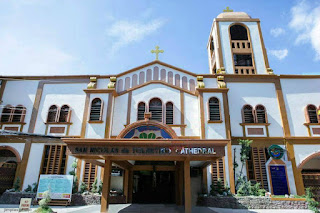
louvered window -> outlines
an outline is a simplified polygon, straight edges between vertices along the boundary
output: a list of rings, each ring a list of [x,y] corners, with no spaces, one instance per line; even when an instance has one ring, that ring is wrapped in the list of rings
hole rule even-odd
[[[162,101],[159,99],[157,98],[155,98],[151,100],[149,106],[149,112],[153,113],[151,115],[151,120],[155,120],[161,122],[162,122]]]
[[[42,164],[41,174],[65,174],[66,162],[66,146],[64,145],[46,145],[45,147],[43,159]]]
[[[222,158],[215,160],[212,162],[212,181],[213,185],[217,185],[217,182],[220,178],[220,181],[221,179],[223,186],[225,182],[224,181],[224,159]]]
[[[25,107],[20,105],[15,107],[14,112],[12,118],[12,122],[23,122],[24,120],[25,115],[26,111]]]
[[[173,124],[173,103],[169,102],[166,104],[166,124]]]
[[[256,106],[256,117],[257,123],[266,123],[266,111],[264,106],[260,105]]]
[[[144,120],[145,107],[145,103],[141,102],[138,104],[138,115],[137,120]]]
[[[2,110],[1,121],[2,122],[10,122],[12,116],[13,110],[12,106],[9,105],[7,106]]]
[[[97,98],[95,98],[92,102],[91,106],[90,115],[90,121],[100,121],[102,116],[102,103],[101,99]]]
[[[59,122],[69,122],[70,116],[70,107],[67,105],[63,105],[60,110]]]
[[[317,108],[313,105],[308,105],[307,110],[309,121],[309,123],[318,123],[317,110]]]
[[[248,105],[245,105],[243,108],[243,119],[244,123],[254,123],[253,109],[252,106]]]
[[[48,113],[47,120],[48,124],[50,122],[57,122],[58,107],[56,105],[52,105],[53,106],[50,106]]]
[[[220,121],[221,117],[220,119],[220,109],[219,100],[216,98],[213,97],[209,99],[209,120],[212,121]]]
[[[85,166],[83,176],[83,181],[87,186],[88,188],[86,189],[90,190],[93,183],[94,183],[95,179],[97,176],[97,166],[87,162],[85,162]]]

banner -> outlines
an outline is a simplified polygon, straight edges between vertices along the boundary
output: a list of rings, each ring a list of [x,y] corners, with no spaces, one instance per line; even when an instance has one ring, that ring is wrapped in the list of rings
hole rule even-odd
[[[41,199],[43,198],[43,194],[44,192],[49,190],[51,199],[71,199],[73,182],[73,175],[40,175],[39,183],[38,185],[37,198]]]

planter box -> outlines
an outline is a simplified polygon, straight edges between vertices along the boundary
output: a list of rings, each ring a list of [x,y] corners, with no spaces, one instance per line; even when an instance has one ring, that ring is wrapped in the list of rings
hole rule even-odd
[[[244,196],[242,197],[234,196],[236,197],[219,197],[215,196],[213,197],[198,197],[198,201],[197,204],[201,206],[215,207],[220,208],[245,209],[308,209],[307,201],[303,198],[275,198],[273,199],[265,197]]]

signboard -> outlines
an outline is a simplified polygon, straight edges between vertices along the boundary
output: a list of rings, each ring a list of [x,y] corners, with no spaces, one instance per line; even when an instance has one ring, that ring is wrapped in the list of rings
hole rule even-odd
[[[274,195],[282,195],[289,194],[288,190],[288,186],[287,179],[286,170],[284,165],[270,165],[270,172],[272,184],[273,192]]]
[[[19,212],[27,211],[31,211],[30,206],[31,208],[31,204],[32,198],[22,198],[20,199]]]
[[[44,192],[49,190],[51,199],[71,199],[73,182],[73,176],[71,175],[40,175],[39,183],[38,185],[37,198],[41,199],[43,198],[43,194]]]
[[[284,153],[283,147],[282,149],[279,145],[271,145],[268,149],[269,155],[274,159],[281,159],[283,157]]]
[[[165,155],[172,156],[215,156],[219,157],[225,155],[225,146],[201,146],[193,145],[195,146],[190,145],[184,146],[180,145],[180,146],[176,145],[166,146],[157,146],[156,144],[152,146],[131,146],[99,145],[95,146],[81,145],[68,145],[69,152],[74,155],[110,155],[114,156],[121,155],[156,155],[161,156]]]

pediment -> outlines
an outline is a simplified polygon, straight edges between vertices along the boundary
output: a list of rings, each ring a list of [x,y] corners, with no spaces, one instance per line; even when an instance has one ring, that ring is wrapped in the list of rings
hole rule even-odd
[[[196,74],[173,66],[160,61],[154,61],[147,64],[135,68],[122,73],[117,76],[117,82],[116,89],[118,94],[122,94],[128,91],[147,85],[154,83],[159,83],[164,84],[170,87],[185,91],[189,93],[194,94],[196,85]]]

